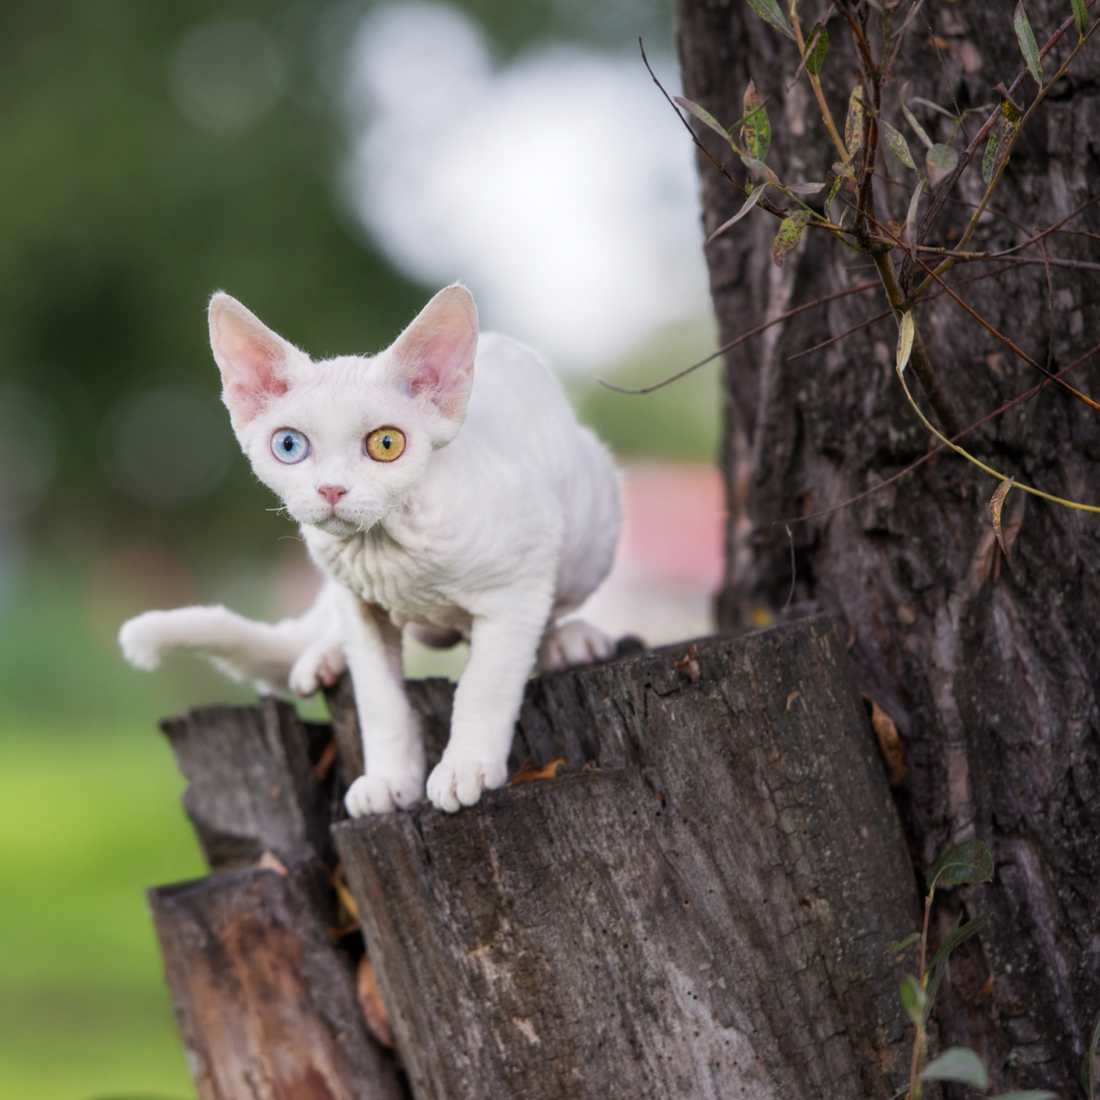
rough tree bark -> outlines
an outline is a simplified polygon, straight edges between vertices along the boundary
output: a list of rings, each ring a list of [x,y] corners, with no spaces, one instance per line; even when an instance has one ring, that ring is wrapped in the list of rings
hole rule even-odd
[[[997,1086],[1053,1088],[1077,1096],[1083,1054],[1100,1002],[1100,519],[1011,493],[1008,558],[996,548],[986,506],[996,483],[960,459],[941,455],[905,478],[856,504],[791,527],[797,579],[792,614],[827,608],[847,617],[861,683],[900,726],[909,766],[908,788],[898,797],[915,863],[926,868],[951,842],[978,835],[994,853],[997,873],[991,885],[956,891],[953,904],[971,916],[988,909],[994,919],[952,964],[941,1009],[942,1042],[972,1045],[987,1059]],[[782,608],[791,586],[792,546],[780,520],[821,511],[865,491],[922,456],[929,439],[904,400],[892,367],[897,328],[891,316],[807,356],[789,358],[888,309],[878,290],[832,301],[767,331],[727,355],[725,468],[730,509],[728,558],[720,614],[724,626],[744,624],[752,607]],[[793,46],[753,14],[745,0],[678,0],[678,37],[685,93],[727,124],[741,116],[745,84],[753,77],[773,119],[771,163],[788,179],[823,179],[835,157],[805,78],[788,91],[798,61]],[[1023,132],[976,246],[1014,246],[1100,192],[1100,47],[1092,46]],[[874,267],[824,233],[810,233],[781,269],[770,260],[777,219],[756,211],[706,248],[722,343],[797,305],[863,282],[877,282]],[[992,85],[1011,82],[1023,65],[1008,3],[929,3],[898,53],[895,88],[909,81],[909,96],[966,107],[997,102]],[[1100,419],[1088,408],[1051,386],[967,438],[981,457],[1058,496],[1100,503]],[[1037,359],[1058,371],[1100,341],[1097,270],[1054,266],[1049,291],[1043,266],[1032,264],[963,287],[962,294],[978,312]],[[964,424],[973,422],[1041,380],[945,296],[921,308],[920,321],[935,368]],[[822,77],[834,115],[842,119],[857,74],[850,37],[837,16]],[[703,156],[698,157],[707,232],[731,217],[743,200]],[[1071,13],[1069,0],[1029,0],[1027,11],[1040,43]],[[1047,255],[1096,262],[1096,237],[1058,235],[1046,240]],[[913,177],[906,187],[881,179],[877,197],[882,218],[904,219]],[[948,202],[936,222],[936,235],[957,237],[971,210]],[[1087,394],[1100,392],[1100,363],[1093,358],[1070,377]],[[963,177],[955,196],[975,203],[983,188],[976,163]],[[1100,234],[1100,205],[1092,205],[1066,227]],[[716,136],[700,128],[700,137],[720,160],[737,162]],[[941,141],[948,121],[920,109],[925,126]],[[883,116],[907,131],[889,86]],[[800,4],[808,27],[829,5]],[[902,174],[880,151],[882,177]],[[984,268],[955,268],[950,281],[958,282]],[[973,134],[985,111],[967,120]]]

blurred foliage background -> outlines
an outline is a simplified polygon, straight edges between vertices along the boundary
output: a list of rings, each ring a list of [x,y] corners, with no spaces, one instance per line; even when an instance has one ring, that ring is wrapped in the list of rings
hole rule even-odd
[[[222,601],[253,615],[287,613],[308,600],[309,581],[294,534],[238,453],[221,406],[206,335],[205,302],[214,288],[226,288],[289,339],[317,356],[377,349],[389,342],[438,286],[378,246],[348,196],[350,47],[373,4],[109,0],[14,0],[0,7],[0,537],[0,1094],[51,1100],[192,1096],[140,891],[146,886],[204,872],[179,806],[180,781],[154,725],[158,716],[206,701],[249,698],[249,693],[184,660],[150,677],[124,667],[114,641],[121,620],[147,607]],[[718,406],[714,367],[647,404],[597,387],[595,370],[628,384],[654,380],[712,349],[702,284],[696,314],[663,324],[616,357],[572,371],[566,383],[582,414],[622,453],[709,461],[717,444]],[[671,3],[666,0],[467,0],[458,7],[485,38],[497,67],[550,45],[635,61],[638,34],[671,71]],[[636,94],[666,112],[638,62]],[[650,139],[640,130],[628,138],[640,150]]]

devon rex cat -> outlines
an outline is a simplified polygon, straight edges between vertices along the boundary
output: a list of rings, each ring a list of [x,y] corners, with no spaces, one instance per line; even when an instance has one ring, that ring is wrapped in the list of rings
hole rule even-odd
[[[471,293],[456,284],[440,291],[389,348],[370,358],[349,356],[316,362],[275,334],[232,297],[218,292],[209,306],[210,339],[233,429],[258,478],[277,494],[300,527],[310,555],[327,579],[314,605],[299,619],[272,624],[253,622],[219,606],[150,611],[123,624],[119,644],[133,665],[153,669],[167,650],[186,649],[203,653],[231,676],[258,681],[262,689],[310,694],[350,668],[363,738],[365,773],[347,791],[346,808],[354,816],[412,807],[424,797],[425,759],[418,723],[402,688],[401,629],[407,624],[423,642],[441,647],[469,638],[470,658],[456,690],[449,744],[426,784],[430,801],[447,812],[477,803],[482,790],[501,787],[525,681],[533,666],[554,669],[609,657],[615,646],[602,632],[581,620],[558,621],[584,601],[610,570],[620,523],[618,480],[610,455],[591,432],[580,427],[552,375],[528,348],[497,334],[480,334]]]

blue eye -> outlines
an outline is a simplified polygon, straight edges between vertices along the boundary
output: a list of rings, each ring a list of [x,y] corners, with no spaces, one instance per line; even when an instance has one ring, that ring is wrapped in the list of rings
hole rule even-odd
[[[308,439],[301,433],[293,429],[285,428],[277,431],[273,434],[271,441],[271,451],[278,460],[286,464],[294,464],[300,462],[310,454],[310,445]]]

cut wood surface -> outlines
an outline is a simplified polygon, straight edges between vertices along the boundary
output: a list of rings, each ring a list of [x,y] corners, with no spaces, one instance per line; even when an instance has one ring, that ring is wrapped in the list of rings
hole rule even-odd
[[[541,677],[529,684],[515,757],[568,761],[564,777],[488,793],[479,805],[450,817],[430,808],[343,823],[334,830],[416,1100],[464,1097],[588,1098],[889,1096],[908,1071],[895,968],[883,948],[916,926],[919,902],[894,807],[836,620],[820,617],[755,635],[721,636],[699,642],[693,669],[683,646],[599,666]],[[436,687],[433,706],[445,711],[447,690]]]

